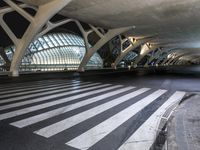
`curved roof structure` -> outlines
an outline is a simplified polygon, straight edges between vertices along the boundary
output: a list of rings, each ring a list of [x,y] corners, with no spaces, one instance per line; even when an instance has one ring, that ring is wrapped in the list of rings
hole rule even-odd
[[[137,63],[131,62],[135,65],[143,59],[147,59],[147,55],[150,59],[150,63],[153,60],[161,64],[159,61],[168,62],[172,61],[162,60],[167,58],[160,57],[164,52],[168,54],[171,50],[180,50],[187,55],[191,55],[191,59],[195,54],[195,59],[199,57],[200,39],[199,25],[200,21],[199,17],[200,1],[198,0],[144,0],[74,0],[4,0],[5,6],[0,10],[3,19],[0,20],[1,27],[0,32],[3,29],[17,48],[17,52],[13,57],[13,62],[11,62],[10,71],[12,72],[16,72],[30,42],[35,38],[52,31],[52,30],[60,27],[65,28],[68,30],[72,28],[83,37],[87,51],[79,67],[78,71],[84,71],[84,68],[94,53],[103,48],[107,52],[111,51],[114,46],[113,44],[108,45],[114,37],[119,37],[121,45],[119,54],[115,60],[111,63],[113,68],[116,68],[119,63],[132,51],[136,50],[138,55],[136,59]],[[18,40],[9,28],[6,14],[13,11],[15,11],[28,21],[24,26],[25,31],[22,37]],[[136,48],[148,45],[147,49],[143,54]],[[131,45],[124,46],[127,41],[130,41]],[[32,11],[24,9],[27,8],[32,9]],[[156,50],[157,52],[149,53]],[[194,55],[193,51],[197,51]],[[12,30],[14,27],[10,27]],[[189,50],[191,53],[187,53]]]
[[[73,0],[70,4],[65,7],[60,13],[66,16],[73,18],[99,26],[102,26],[106,28],[111,28],[129,26],[135,26],[136,28],[131,33],[130,31],[128,35],[142,37],[148,36],[157,35],[157,38],[153,41],[157,44],[166,45],[176,45],[186,47],[199,47],[200,36],[199,27],[200,21],[199,17],[200,1],[198,0],[159,0],[108,0]]]
[[[64,15],[64,16],[77,19],[82,21],[88,23],[106,28],[112,28],[130,26],[135,26],[136,28],[133,32],[129,32],[129,35],[141,37],[154,35],[158,35],[157,39],[154,41],[156,44],[169,45],[173,45],[177,44],[180,48],[181,44],[184,47],[199,47],[200,46],[198,42],[200,39],[199,27],[200,21],[199,17],[200,1],[198,0],[158,0],[106,0],[72,0],[66,7],[61,10],[60,14]],[[22,1],[37,5],[49,2],[49,0],[24,0]]]

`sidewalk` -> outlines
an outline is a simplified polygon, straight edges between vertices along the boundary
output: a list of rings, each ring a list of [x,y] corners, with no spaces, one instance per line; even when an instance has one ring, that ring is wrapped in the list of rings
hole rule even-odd
[[[177,109],[176,111],[171,118],[172,119],[168,122],[167,129],[168,130],[167,137],[167,149],[170,150],[200,150],[200,94],[195,94],[190,97],[184,100]]]

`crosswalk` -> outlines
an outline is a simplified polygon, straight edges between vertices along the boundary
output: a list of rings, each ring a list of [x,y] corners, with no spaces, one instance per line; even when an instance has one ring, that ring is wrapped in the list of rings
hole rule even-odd
[[[182,91],[169,91],[165,89],[153,89],[145,87],[129,86],[97,82],[87,82],[76,80],[70,80],[66,81],[60,80],[55,81],[50,81],[46,83],[42,82],[34,82],[31,87],[29,83],[0,87],[0,123],[6,123],[10,126],[24,130],[30,130],[32,134],[51,140],[62,141],[64,145],[68,146],[71,148],[83,150],[118,150],[130,150],[135,149],[146,150],[150,149],[156,138],[158,130],[158,125],[163,115],[169,107],[175,105],[183,98],[186,93]]]

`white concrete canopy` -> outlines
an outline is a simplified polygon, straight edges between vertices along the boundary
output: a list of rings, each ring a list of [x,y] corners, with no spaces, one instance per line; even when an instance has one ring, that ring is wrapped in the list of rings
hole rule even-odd
[[[141,49],[141,51],[139,55],[139,57],[138,55],[134,61],[134,62],[133,66],[136,67],[137,67],[137,65],[146,55],[155,50],[159,47],[155,46],[152,46],[147,44],[144,44]]]
[[[112,29],[108,30],[108,32],[100,37],[100,39],[95,45],[88,49],[79,67],[78,71],[82,71],[80,72],[84,71],[84,68],[87,64],[90,59],[97,50],[98,50],[113,38],[116,36],[121,34],[129,30],[133,29],[133,27],[123,27],[125,28],[120,28]]]
[[[53,0],[19,0],[28,4],[39,6],[40,5],[42,5],[48,3],[52,1],[55,1]]]
[[[6,24],[4,20],[3,19],[4,13],[1,14],[0,19],[0,23],[1,25],[5,30],[13,41],[16,47],[16,49],[14,55],[12,59],[10,70],[11,74],[11,76],[18,76],[19,74],[19,67],[22,59],[24,55],[27,48],[31,42],[36,36],[45,24],[58,12],[72,0],[59,0],[41,1],[43,2],[39,4],[38,9],[36,14],[34,17],[30,15],[22,9],[16,4],[10,0],[4,0],[9,6],[15,10],[24,17],[28,20],[29,20],[30,24],[26,31],[21,39],[18,39],[12,32]],[[36,1],[31,1],[34,2]]]
[[[159,36],[152,42],[165,45],[167,44],[178,45],[186,47],[200,47],[199,40],[200,42],[200,37],[199,26],[200,22],[199,17],[200,1],[198,0],[158,0],[106,0],[73,0],[60,11],[60,14],[64,15],[70,18],[72,18],[101,27],[106,28],[115,28],[131,26],[135,26],[136,29],[127,33],[128,35],[140,37],[151,36],[155,34]],[[37,5],[40,5],[51,1],[49,0],[21,0],[21,1]]]
[[[120,55],[116,58],[116,59],[114,63],[113,62],[112,67],[116,69],[117,66],[124,57],[128,55],[127,54],[135,49],[140,46],[150,41],[151,39],[152,41],[152,37],[149,38],[148,36],[148,38],[138,39],[134,41],[131,41],[130,39],[131,45],[126,48],[127,49],[123,49],[123,46],[120,47],[122,48],[121,51]],[[122,42],[121,46],[122,44],[123,44]]]
[[[200,42],[200,36],[199,27],[200,21],[199,17],[200,13],[200,0],[136,0],[73,0],[70,4],[65,7],[60,13],[69,17],[77,19],[94,25],[99,26],[106,28],[114,28],[128,26],[135,26],[136,28],[134,31],[128,32],[128,35],[142,37],[154,35],[158,35],[158,37],[152,42],[156,43],[171,44],[176,44],[183,45],[189,47],[200,47],[199,40]]]
[[[133,44],[125,50],[122,50],[120,54],[112,65],[113,68],[116,68],[117,64],[131,51],[135,49],[135,48],[148,42],[152,47],[147,49],[145,53],[139,55],[134,62],[135,65],[150,52],[159,47],[169,47],[172,49],[178,48],[185,51],[187,49],[190,53],[194,53],[191,49],[197,48],[200,52],[200,30],[199,26],[200,22],[199,16],[200,16],[200,0],[143,0],[73,0],[17,0],[26,4],[17,4],[12,0],[4,0],[11,8],[4,8],[0,9],[0,24],[16,47],[16,50],[12,60],[10,69],[12,76],[18,76],[18,71],[21,61],[30,42],[56,27],[57,27],[69,22],[75,22],[79,29],[84,39],[87,51],[79,67],[78,71],[84,71],[87,63],[95,52],[101,48],[113,38],[122,34],[127,38],[142,39]],[[3,19],[4,14],[13,10],[16,11],[27,20],[31,23],[21,39],[17,38],[8,26]],[[50,19],[58,13],[68,18],[56,24],[50,22]],[[93,32],[101,39],[90,47],[88,35]],[[36,9],[36,15],[33,16],[26,12],[23,8],[28,6]],[[86,31],[81,24],[81,21],[87,24],[91,29],[90,31]],[[145,40],[144,37],[153,37],[150,42]],[[169,62],[168,64],[175,61],[166,59],[163,63]],[[134,27],[134,30],[129,30],[129,27]],[[155,56],[152,56],[150,62]],[[162,59],[159,58],[157,63]],[[42,28],[46,25],[46,29]],[[159,57],[159,54],[155,57]],[[195,55],[190,55],[195,57]]]

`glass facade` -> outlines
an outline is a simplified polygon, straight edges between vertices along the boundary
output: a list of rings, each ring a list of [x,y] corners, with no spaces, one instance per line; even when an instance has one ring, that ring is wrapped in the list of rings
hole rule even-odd
[[[132,51],[130,52],[125,56],[123,60],[126,61],[133,61],[138,55],[138,54]]]
[[[84,41],[80,36],[74,34],[68,33],[51,33],[53,34],[48,34],[43,36],[32,42],[27,50],[25,55],[22,61],[20,68],[21,71],[45,71],[66,70],[77,70],[86,52]],[[103,62],[101,58],[98,53],[95,53],[87,64],[86,69],[99,69],[103,67]],[[13,47],[10,47],[6,49],[6,53],[9,59],[11,60],[13,55],[14,49]]]

